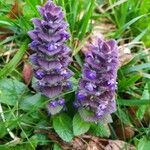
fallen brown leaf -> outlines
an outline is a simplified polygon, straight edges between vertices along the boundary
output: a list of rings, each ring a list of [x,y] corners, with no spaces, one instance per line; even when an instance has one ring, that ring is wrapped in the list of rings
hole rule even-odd
[[[132,107],[134,106],[130,107],[129,106],[128,111],[129,113],[132,118],[134,118],[133,120],[133,124],[134,123],[136,127],[142,127],[143,126],[140,120],[136,117],[137,107]]]
[[[133,58],[134,56],[131,52],[129,48],[124,46],[125,45],[121,45],[119,48],[119,57],[120,63],[120,67],[125,65],[130,62]]]
[[[102,139],[101,138],[89,135],[83,135],[79,137],[75,137],[72,141],[73,142],[67,143],[69,142],[64,142],[55,132],[46,130],[41,130],[41,129],[39,130],[35,130],[35,133],[48,134],[49,139],[56,143],[64,150],[124,150],[122,149],[129,150],[135,150],[135,147],[125,142],[120,140],[116,140]]]
[[[0,41],[5,39],[7,37],[11,35],[11,31],[7,29],[3,28],[5,27],[0,27],[0,32],[3,32],[3,34],[0,34]]]
[[[122,149],[127,150],[135,150],[137,149],[133,146],[128,144],[123,141],[117,140],[108,140],[108,144],[105,148],[104,150],[124,150]]]
[[[123,128],[120,124],[120,126],[116,126],[115,128],[115,132],[116,134],[119,139],[124,140],[131,139],[135,134],[135,130],[131,127],[127,125],[123,125],[125,126]]]
[[[32,77],[33,73],[32,66],[28,63],[25,62],[24,64],[23,71],[22,73],[24,82],[28,85],[30,84]]]
[[[19,1],[15,0],[15,1],[9,13],[8,12],[8,17],[14,19],[15,19],[20,15],[22,14],[22,8],[21,10],[22,6],[20,5],[22,5]]]

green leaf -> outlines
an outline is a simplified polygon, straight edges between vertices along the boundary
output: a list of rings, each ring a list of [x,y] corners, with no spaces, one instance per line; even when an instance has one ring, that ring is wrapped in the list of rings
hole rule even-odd
[[[126,29],[133,24],[143,17],[145,17],[149,15],[147,14],[143,14],[145,15],[141,15],[134,18],[127,23],[122,27],[124,31]]]
[[[1,102],[8,105],[15,105],[20,99],[22,95],[23,97],[23,93],[26,92],[27,88],[24,84],[16,80],[10,79],[2,79],[4,80],[0,80],[0,102]]]
[[[118,36],[121,35],[122,31],[123,32],[133,24],[142,18],[147,16],[150,14],[143,14],[145,15],[141,15],[134,18],[128,22],[123,26],[116,32],[116,37],[120,37]]]
[[[11,129],[9,130],[11,131],[17,127],[18,127],[17,121],[20,119],[15,119],[8,117],[8,112],[4,112],[5,118],[6,121],[4,123],[1,119],[0,122],[0,138],[1,138],[8,134],[7,128]]]
[[[91,18],[94,7],[94,0],[90,0],[88,7],[87,6],[87,11],[86,11],[82,20],[83,21],[81,27],[80,31],[78,37],[79,35],[79,39],[82,39],[85,35],[87,31],[87,29],[89,25],[90,18]]]
[[[146,73],[140,72],[142,76],[142,77],[150,79],[150,74]]]
[[[10,62],[3,67],[4,68],[0,70],[0,78],[1,78],[5,77],[13,71],[16,67],[18,63],[19,63],[26,51],[28,46],[27,47],[28,43],[28,40],[27,40],[23,43],[22,44],[22,45],[15,55],[10,61]]]
[[[20,106],[21,109],[26,110],[31,110],[36,109],[42,107],[43,101],[43,100],[40,93],[37,93],[37,94],[30,96],[29,96],[21,101]]]
[[[81,58],[79,54],[76,54],[75,57],[76,60],[81,67],[83,66],[83,63]]]
[[[56,144],[54,144],[53,150],[63,150],[60,148],[61,147]]]
[[[1,145],[0,146],[0,150],[36,150],[32,147],[30,147],[32,146],[28,143],[24,144],[19,144],[15,146]]]
[[[148,32],[149,28],[149,26],[144,30],[131,41],[133,42],[137,42]]]
[[[133,75],[127,78],[125,78],[120,81],[119,82],[119,89],[125,90],[126,88],[132,85],[142,77],[141,74],[138,73],[138,74]]]
[[[11,23],[7,21],[0,20],[0,26],[1,24],[4,25],[11,25]]]
[[[89,129],[91,124],[87,122],[84,121],[79,114],[78,112],[74,117],[73,120],[73,131],[75,136],[76,136],[86,133]]]
[[[128,0],[120,0],[114,3],[105,10],[107,11],[113,9],[114,7],[118,7],[120,5],[126,2]]]
[[[90,129],[90,133],[96,136],[103,137],[109,137],[110,136],[110,132],[109,127],[103,124],[97,123],[99,124],[92,124]]]
[[[39,13],[36,7],[39,3],[40,4],[38,0],[32,0],[34,1],[29,0],[25,0],[25,1],[28,5],[29,6],[30,6],[34,14],[35,12],[36,16],[39,16]]]
[[[147,106],[145,105],[141,106],[140,106],[136,113],[136,116],[139,117],[137,118],[141,120],[144,116]],[[150,92],[148,88],[148,84],[146,84],[144,88],[143,94],[142,95],[141,100],[144,99],[149,101],[150,97]]]
[[[72,125],[71,121],[72,122],[71,118],[66,114],[64,112],[63,114],[59,114],[59,115],[53,117],[53,125],[54,129],[56,132],[64,141],[69,142],[71,141],[73,137]]]
[[[135,106],[146,105],[150,105],[150,100],[141,100],[131,99],[127,100],[123,99],[118,99],[117,102],[119,105],[130,106]]]
[[[42,134],[38,133],[34,135],[34,139],[35,138],[38,145],[45,145],[49,143],[49,141],[46,134]]]
[[[142,137],[144,138],[140,139],[139,144],[138,142],[137,150],[149,150],[150,148],[150,140],[146,139],[146,137]]]
[[[131,124],[130,117],[129,119],[129,114],[122,109],[121,110],[119,106],[116,113],[115,113],[121,121],[122,122],[125,124]]]
[[[150,63],[146,63],[142,64],[134,66],[127,68],[123,71],[125,71],[125,73],[129,73],[142,70],[145,69],[150,69]]]
[[[7,130],[5,126],[5,123],[1,121],[0,124],[0,138],[1,138],[6,135],[8,131]]]

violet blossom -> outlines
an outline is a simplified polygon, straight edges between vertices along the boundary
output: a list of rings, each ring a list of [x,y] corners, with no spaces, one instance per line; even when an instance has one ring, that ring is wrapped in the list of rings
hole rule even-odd
[[[68,68],[68,67],[72,60],[70,56],[70,51],[69,47],[64,43],[69,39],[69,34],[67,31],[67,26],[68,26],[64,19],[64,14],[59,6],[57,6],[50,0],[42,7],[39,6],[38,9],[42,18],[36,18],[32,19],[32,20],[34,24],[34,30],[28,32],[29,35],[32,40],[32,41],[29,45],[29,46],[33,51],[35,53],[30,56],[30,59],[32,63],[34,72],[34,76],[37,80],[36,84],[34,86],[35,90],[39,91],[40,92],[44,95],[53,100],[49,105],[50,111],[52,111],[52,108],[57,108],[57,106],[64,106],[65,103],[59,95],[63,92],[67,90],[70,90],[71,86],[71,81],[70,83],[69,78],[74,74]],[[56,97],[60,97],[58,98],[56,100]]]
[[[117,76],[118,60],[118,50],[116,42],[114,40],[106,41],[99,38],[98,38],[96,43],[88,46],[88,49],[85,53],[85,63],[83,67],[82,73],[82,77],[80,80],[78,92],[76,94],[76,100],[74,104],[78,109],[81,116],[85,121],[97,121],[104,120],[106,116],[112,113],[116,110],[115,97],[115,91],[117,87],[117,83],[116,80]]]

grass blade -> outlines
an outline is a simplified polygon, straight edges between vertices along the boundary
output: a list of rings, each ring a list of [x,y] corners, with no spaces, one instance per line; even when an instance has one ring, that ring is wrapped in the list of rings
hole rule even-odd
[[[94,6],[94,0],[91,0],[88,7],[87,11],[85,13],[85,17],[83,17],[82,22],[83,20],[81,27],[78,37],[80,38],[78,39],[82,39],[85,35],[86,34],[90,19],[91,18]]]
[[[150,14],[143,14],[145,15],[141,15],[134,18],[125,24],[122,28],[117,31],[115,36],[117,37],[120,36],[121,33],[123,32],[133,24],[142,18],[147,16]]]
[[[145,100],[141,99],[143,100],[129,99],[130,100],[122,99],[118,99],[117,102],[119,105],[130,106],[137,106],[146,105],[150,105],[150,100]]]
[[[125,71],[125,73],[129,73],[142,70],[143,69],[150,69],[150,63],[144,63],[146,64],[142,64],[134,66],[127,68],[123,71]]]
[[[142,77],[141,74],[136,74],[134,75],[133,75],[130,77],[124,79],[119,82],[119,89],[120,89],[124,90],[132,85]]]
[[[1,78],[5,77],[13,71],[19,62],[22,58],[26,51],[28,46],[28,40],[26,40],[22,45],[18,51],[17,51],[16,55],[12,58],[10,62],[3,67],[4,68],[0,70],[0,78]]]

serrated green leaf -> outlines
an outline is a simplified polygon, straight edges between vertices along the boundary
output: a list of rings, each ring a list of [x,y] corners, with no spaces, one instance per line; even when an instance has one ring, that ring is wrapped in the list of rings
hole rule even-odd
[[[72,122],[71,118],[66,114],[64,112],[63,114],[59,114],[59,115],[53,117],[53,125],[54,129],[56,132],[64,141],[69,142],[71,141],[73,137],[72,125],[71,121]]]
[[[2,79],[4,80],[0,80],[0,102],[8,105],[14,105],[18,102],[21,97],[22,94],[26,91],[27,91],[27,87],[22,83],[16,80],[10,79]]]
[[[86,133],[89,129],[91,124],[87,122],[84,121],[79,114],[78,112],[74,117],[73,120],[73,131],[75,136],[76,136]]]

